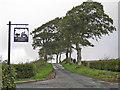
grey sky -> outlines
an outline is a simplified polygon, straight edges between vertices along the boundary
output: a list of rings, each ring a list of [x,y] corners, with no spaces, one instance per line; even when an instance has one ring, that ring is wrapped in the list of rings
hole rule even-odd
[[[3,59],[7,59],[7,46],[8,40],[7,42],[8,36],[8,27],[6,24],[11,20],[12,23],[24,23],[29,24],[29,32],[33,31],[34,29],[51,20],[57,17],[60,17],[65,16],[66,12],[74,7],[81,4],[83,1],[87,1],[85,0],[0,0],[0,12],[1,10],[0,19],[0,29],[1,27],[0,34],[0,42],[3,42],[1,43],[0,44],[0,55],[4,56],[3,57]],[[82,50],[82,60],[94,60],[103,58],[108,57],[113,58],[117,58],[118,56],[118,32],[116,31],[109,36],[105,36],[98,42],[91,40],[94,43],[95,47],[84,47]],[[11,39],[12,44],[11,51],[11,62],[13,63],[26,62],[31,61],[38,58],[38,53],[37,55],[38,50],[33,50],[32,45],[31,47],[32,42],[32,38],[33,37],[29,36],[29,43],[14,43],[13,40],[13,36],[14,26],[12,26]],[[103,4],[105,12],[114,20],[114,24],[118,31],[118,2],[119,0],[110,0],[94,0],[100,2]],[[75,51],[72,55],[73,58],[76,58],[76,53]],[[62,58],[66,57],[63,54]]]
[[[120,59],[120,2],[119,0],[118,9],[118,56]]]

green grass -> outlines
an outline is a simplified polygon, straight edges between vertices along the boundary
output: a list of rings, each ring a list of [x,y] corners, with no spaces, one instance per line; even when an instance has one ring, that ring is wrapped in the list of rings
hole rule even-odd
[[[0,78],[2,75],[2,69],[0,67]]]
[[[33,80],[41,79],[45,79],[47,75],[51,72],[52,72],[52,64],[48,63],[46,63],[46,65],[41,66],[41,67],[38,71],[34,77],[22,79],[17,79],[14,81],[20,81]]]
[[[70,64],[65,64],[65,62],[61,62],[61,63],[64,67],[72,72],[73,72],[84,75],[85,76],[91,77],[95,79],[100,80],[111,82],[118,82],[118,78],[120,81],[120,72],[115,72],[104,70],[100,70],[92,69],[82,65],[77,68],[76,69],[77,65],[76,64],[68,65]]]

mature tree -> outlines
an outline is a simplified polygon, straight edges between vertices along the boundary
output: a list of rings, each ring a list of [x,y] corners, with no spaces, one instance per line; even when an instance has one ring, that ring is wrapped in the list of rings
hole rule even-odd
[[[86,39],[87,37],[88,36],[84,36],[81,34],[85,32],[80,32],[80,30],[79,30],[77,25],[75,21],[73,16],[71,15],[67,15],[64,17],[63,18],[60,24],[59,25],[59,29],[58,27],[59,30],[62,34],[64,39],[62,40],[64,40],[67,47],[66,52],[66,58],[67,62],[66,60],[67,63],[71,63],[71,59],[72,49],[76,49],[73,47],[74,44],[78,47],[78,44],[81,44],[83,46],[94,46]],[[77,59],[80,59],[81,61],[80,57],[81,59],[81,55],[79,54],[81,54],[79,49],[81,48],[78,48],[77,47],[78,54],[77,55]],[[68,52],[69,54],[69,60],[68,57]],[[80,27],[82,23],[78,26]]]
[[[66,46],[64,42],[62,33],[61,33],[58,31],[55,35],[54,41],[53,41],[51,45],[55,48],[51,49],[55,52],[52,54],[56,54],[56,63],[58,63],[60,60],[61,62],[61,54],[65,52],[67,46]],[[59,61],[58,60],[58,55],[59,57]]]
[[[40,48],[39,54],[43,56],[44,56],[44,60],[47,61],[47,55],[52,55],[50,54],[54,53],[54,47],[52,45],[54,44],[52,42],[54,41],[56,36],[58,24],[60,20],[60,18],[55,18],[55,19],[48,22],[39,27],[32,32],[33,38],[33,42],[32,47],[33,45],[34,49],[38,47]]]
[[[64,19],[61,26],[61,30],[65,30],[67,27],[68,31],[69,29],[68,36],[70,32],[72,34],[71,37],[72,38],[71,41],[72,43],[76,44],[77,56],[77,62],[79,66],[81,63],[81,46],[93,46],[93,44],[87,39],[91,38],[97,40],[99,39],[104,35],[111,33],[115,30],[116,30],[114,26],[113,25],[113,20],[106,14],[105,13],[103,9],[103,5],[102,7],[101,3],[95,2],[84,2],[80,5],[75,7],[69,11],[67,12],[66,17],[65,15],[65,20]],[[63,24],[66,23],[66,20],[67,20],[67,23],[68,24]],[[67,18],[69,19],[67,19],[66,18]]]
[[[66,48],[65,49],[66,53],[65,51],[66,55],[66,60],[65,58],[66,62],[67,63],[71,63],[71,59],[72,49],[73,48],[72,43],[72,39],[75,32],[73,30],[72,25],[74,24],[71,20],[70,22],[71,18],[72,17],[68,17],[67,16],[63,17],[63,18],[59,24],[59,28],[58,29],[59,31],[62,35],[62,42]],[[68,57],[69,54],[69,59]]]
[[[58,63],[58,57],[59,53],[61,55],[64,51],[66,54],[66,58],[67,62],[71,63],[71,59],[72,49],[74,48],[73,45],[76,45],[77,55],[77,61],[78,65],[81,65],[81,50],[82,46],[95,46],[88,40],[91,38],[96,40],[100,39],[103,35],[107,35],[107,34],[111,33],[116,30],[114,26],[113,25],[113,20],[104,12],[103,7],[101,4],[102,3],[94,2],[83,2],[82,4],[73,8],[65,14],[67,15],[61,19],[62,18],[57,18],[46,23],[36,29],[32,32],[33,38],[33,44],[32,44],[34,48],[39,47],[40,47],[40,51],[39,54],[45,57],[44,58],[47,62],[47,55],[57,54],[56,55],[56,59]],[[68,53],[70,58],[68,59]]]

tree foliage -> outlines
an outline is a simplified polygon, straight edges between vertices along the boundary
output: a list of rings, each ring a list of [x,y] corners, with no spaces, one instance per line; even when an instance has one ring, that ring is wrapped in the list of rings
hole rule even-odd
[[[39,55],[40,53],[40,55],[45,57],[44,58],[47,62],[47,55],[56,54],[57,53],[59,48],[58,47],[59,44],[57,42],[59,39],[59,35],[57,30],[58,26],[59,21],[60,23],[61,18],[55,18],[55,19],[48,22],[39,27],[32,32],[33,38],[33,42],[32,46],[33,46],[35,50],[36,47],[40,47]]]
[[[84,2],[80,5],[75,7],[71,10],[67,12],[66,16],[72,17],[73,18],[72,21],[74,21],[74,25],[76,26],[73,26],[77,28],[75,29],[79,31],[77,32],[81,32],[80,36],[82,36],[82,39],[85,35],[88,38],[99,39],[103,36],[101,35],[105,35],[111,33],[115,30],[116,30],[114,26],[113,27],[113,22],[112,18],[111,18],[106,14],[105,13],[103,9],[103,5],[100,4],[102,3],[94,2]]]
[[[103,9],[103,5],[101,3],[95,2],[83,2],[81,5],[74,7],[65,14],[67,15],[61,18],[55,18],[55,19],[48,22],[39,27],[32,32],[33,36],[33,46],[34,48],[39,47],[41,47],[39,54],[43,55],[43,56],[47,55],[51,55],[55,54],[57,55],[62,53],[66,53],[66,58],[68,58],[68,54],[69,52],[70,61],[68,61],[70,64],[71,60],[71,56],[72,52],[73,49],[77,50],[77,57],[78,65],[82,64],[81,63],[81,48],[84,46],[95,46],[88,40],[91,38],[98,41],[103,35],[109,35],[109,33],[113,33],[116,29],[113,25],[113,20],[107,15]],[[76,47],[75,49],[73,45],[77,46]]]
[[[79,47],[79,45],[82,46],[94,46],[90,41],[89,43],[89,38],[91,38],[97,40],[99,39],[104,35],[111,33],[116,30],[114,26],[113,25],[113,20],[106,14],[105,13],[103,9],[103,5],[102,7],[101,3],[95,2],[83,2],[81,5],[74,7],[69,11],[67,12],[65,17],[61,25],[62,29],[60,30],[66,31],[66,29],[69,33],[68,34],[70,35],[72,43],[75,44],[76,44],[76,49],[78,53],[78,59],[77,57],[78,61],[78,65],[81,61],[81,54],[80,56],[81,51],[81,47]]]

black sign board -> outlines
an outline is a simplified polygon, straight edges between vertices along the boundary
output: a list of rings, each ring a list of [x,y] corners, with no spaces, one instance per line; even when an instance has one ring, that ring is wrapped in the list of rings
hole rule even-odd
[[[29,38],[29,29],[28,28],[16,27],[14,29],[14,42],[28,42]]]

